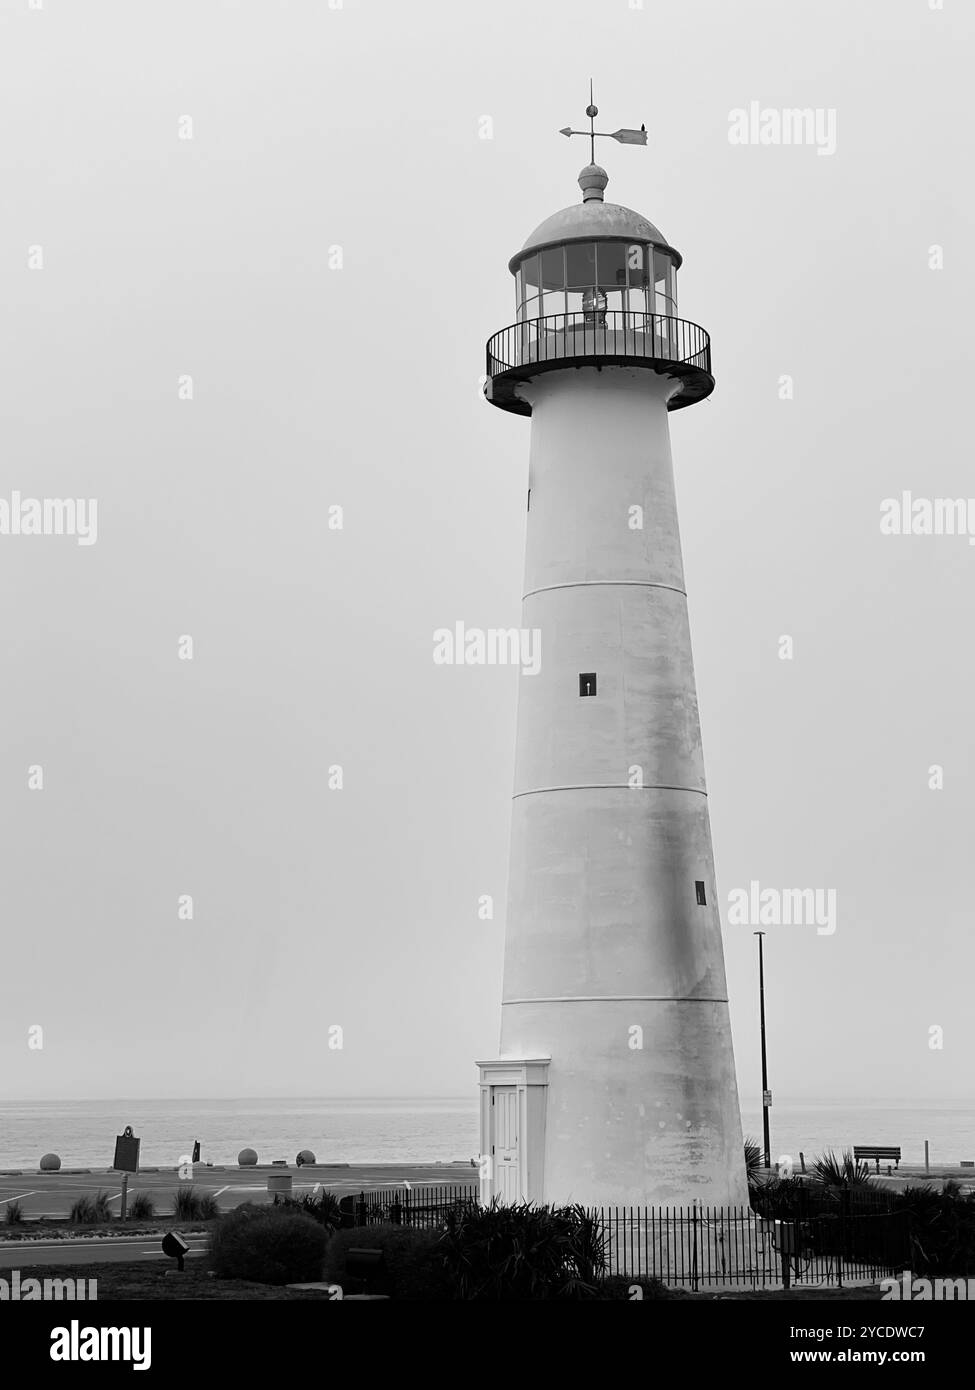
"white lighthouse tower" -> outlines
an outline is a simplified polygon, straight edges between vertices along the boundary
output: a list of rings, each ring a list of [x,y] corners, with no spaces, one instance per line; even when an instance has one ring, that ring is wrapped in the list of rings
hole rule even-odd
[[[531,418],[523,627],[540,632],[541,668],[520,682],[499,1058],[480,1062],[482,1198],[599,1204],[747,1204],[747,1188],[670,444],[669,413],[707,398],[713,389],[708,333],[678,316],[676,280],[682,257],[645,216],[604,200],[607,173],[592,162],[578,176],[583,199],[544,220],[509,263],[516,287],[516,322],[489,339],[485,393],[499,409]],[[645,143],[641,132],[620,131],[622,143]]]

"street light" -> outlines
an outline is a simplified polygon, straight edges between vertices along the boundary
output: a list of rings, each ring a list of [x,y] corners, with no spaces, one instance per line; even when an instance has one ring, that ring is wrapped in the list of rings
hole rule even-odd
[[[762,1073],[763,1110],[764,1166],[771,1169],[770,1154],[769,1110],[771,1102],[771,1094],[768,1088],[766,1041],[763,942],[764,932],[758,931],[752,933],[759,938],[760,1021]]]

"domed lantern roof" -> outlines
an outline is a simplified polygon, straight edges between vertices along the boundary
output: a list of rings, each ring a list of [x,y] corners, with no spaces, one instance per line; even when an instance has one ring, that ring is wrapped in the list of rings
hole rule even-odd
[[[580,172],[578,181],[583,191],[583,201],[563,209],[546,218],[529,236],[520,250],[508,263],[512,274],[529,254],[552,245],[610,239],[652,244],[670,253],[676,269],[680,267],[682,258],[677,250],[670,246],[662,232],[643,215],[627,207],[603,201],[603,193],[609,178],[599,165],[589,164]]]

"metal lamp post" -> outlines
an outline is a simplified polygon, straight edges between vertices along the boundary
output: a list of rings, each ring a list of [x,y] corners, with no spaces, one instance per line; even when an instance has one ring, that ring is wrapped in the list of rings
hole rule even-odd
[[[769,1110],[771,1102],[771,1094],[768,1087],[765,1011],[763,944],[764,932],[759,931],[752,933],[759,938],[760,1022],[762,1077],[764,1164],[767,1169],[771,1168]]]

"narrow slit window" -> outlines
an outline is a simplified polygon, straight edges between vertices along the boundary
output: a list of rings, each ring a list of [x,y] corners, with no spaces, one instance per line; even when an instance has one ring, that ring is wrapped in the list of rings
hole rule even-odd
[[[580,697],[591,696],[596,696],[597,690],[597,678],[596,673],[580,673],[579,678],[579,693]]]
[[[695,881],[696,899],[698,905],[707,905],[705,887],[704,881]]]
[[[531,497],[531,488],[529,488],[527,492],[527,510],[530,511]]]

